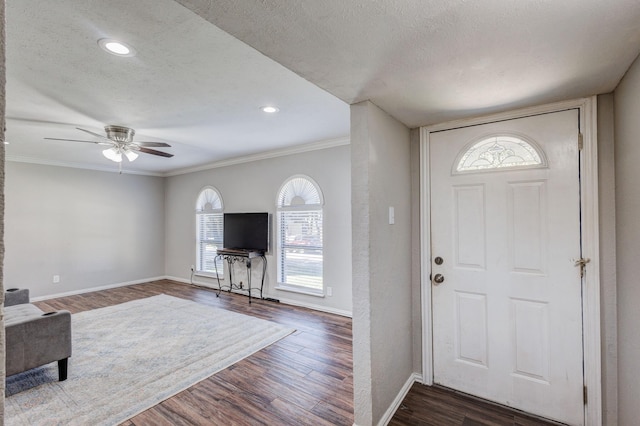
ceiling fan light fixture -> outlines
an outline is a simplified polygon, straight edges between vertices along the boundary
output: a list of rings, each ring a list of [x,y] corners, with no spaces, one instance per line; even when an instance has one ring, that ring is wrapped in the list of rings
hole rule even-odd
[[[102,151],[103,155],[108,159],[115,162],[121,162],[122,160],[122,155],[119,150],[114,147],[110,148],[109,148]]]
[[[118,163],[122,163],[124,155],[130,163],[137,159],[140,153],[169,158],[173,157],[173,154],[152,148],[171,148],[170,144],[164,142],[144,141],[134,143],[133,140],[135,133],[134,129],[128,127],[115,125],[107,125],[104,127],[106,136],[84,129],[77,127],[76,129],[91,135],[99,140],[89,140],[67,139],[45,137],[44,139],[49,140],[79,142],[110,146],[101,152],[105,158]],[[120,164],[120,171],[123,165]]]
[[[117,56],[128,57],[135,56],[136,52],[132,47],[127,44],[120,41],[111,39],[104,38],[99,40],[98,39],[98,44],[101,48],[109,53]]]
[[[138,155],[137,153],[131,150],[128,149],[124,151],[124,153],[127,158],[129,162],[133,162],[136,158],[137,160]]]

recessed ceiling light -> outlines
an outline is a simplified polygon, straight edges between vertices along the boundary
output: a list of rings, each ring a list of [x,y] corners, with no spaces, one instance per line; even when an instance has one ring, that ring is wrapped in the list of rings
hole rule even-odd
[[[4,143],[3,141],[4,145],[8,145],[11,143],[8,141],[4,141]]]
[[[104,50],[112,54],[117,56],[130,57],[135,55],[137,51],[130,46],[122,42],[116,40],[110,39],[98,39],[98,45]]]
[[[279,111],[279,108],[278,108],[274,106],[264,106],[260,108],[262,109],[261,110],[266,113],[275,113]]]

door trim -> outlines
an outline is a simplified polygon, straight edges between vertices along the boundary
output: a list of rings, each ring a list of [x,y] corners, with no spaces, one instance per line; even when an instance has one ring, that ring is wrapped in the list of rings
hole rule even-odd
[[[582,303],[583,330],[584,383],[588,390],[588,402],[584,408],[585,425],[593,426],[602,425],[601,337],[599,241],[597,142],[597,98],[594,96],[481,117],[454,121],[420,128],[420,234],[421,282],[422,346],[422,384],[433,385],[433,335],[431,282],[430,215],[429,143],[430,133],[498,121],[507,120],[577,108],[579,112],[579,129],[583,136],[583,148],[580,156],[581,226],[583,257],[590,259],[582,281],[583,305]]]

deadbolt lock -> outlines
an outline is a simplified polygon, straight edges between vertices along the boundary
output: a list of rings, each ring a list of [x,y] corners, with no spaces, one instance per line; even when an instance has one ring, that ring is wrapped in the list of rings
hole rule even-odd
[[[443,258],[438,256],[438,257],[435,258],[434,261],[436,265],[442,265],[443,263]]]

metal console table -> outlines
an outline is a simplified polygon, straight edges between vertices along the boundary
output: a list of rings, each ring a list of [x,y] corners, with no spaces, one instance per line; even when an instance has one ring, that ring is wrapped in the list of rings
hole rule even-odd
[[[263,299],[263,289],[266,270],[266,259],[264,253],[256,251],[229,249],[218,250],[216,255],[215,264],[220,260],[226,261],[229,274],[229,285],[222,285],[220,279],[216,265],[216,275],[218,283],[218,291],[216,295],[218,298],[220,293],[225,289],[230,292],[233,290],[238,290],[247,292],[249,299],[249,303],[251,303],[252,295],[251,290],[259,290],[260,295],[260,299]],[[256,259],[260,259],[262,264],[262,270],[260,288],[251,288],[251,275],[252,265]],[[241,280],[239,284],[234,283],[233,265],[237,263],[242,263],[246,266],[247,278],[246,287]]]

